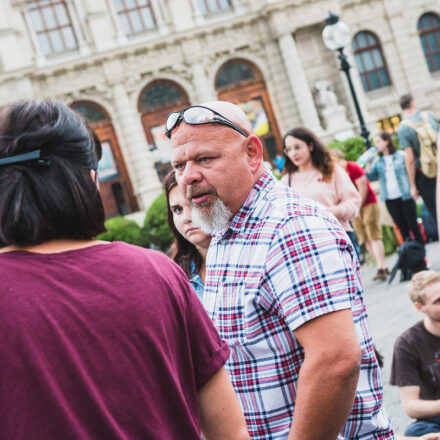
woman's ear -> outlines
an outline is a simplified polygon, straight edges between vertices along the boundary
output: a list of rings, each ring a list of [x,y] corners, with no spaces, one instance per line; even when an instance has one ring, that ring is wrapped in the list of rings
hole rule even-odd
[[[314,146],[312,142],[310,142],[309,147],[309,151],[312,152],[314,148]]]
[[[98,177],[97,170],[90,170],[90,174],[91,178],[95,184],[98,190],[99,190],[99,181]]]

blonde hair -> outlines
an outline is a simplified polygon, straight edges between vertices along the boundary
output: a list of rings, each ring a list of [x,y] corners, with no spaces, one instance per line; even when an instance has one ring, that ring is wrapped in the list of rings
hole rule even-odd
[[[423,294],[423,290],[428,285],[435,281],[440,280],[440,273],[433,270],[425,270],[417,273],[413,276],[411,280],[407,286],[407,290],[410,298],[413,302],[417,302],[421,304],[425,304],[425,295]]]
[[[332,157],[336,158],[338,160],[345,160],[345,157],[343,153],[340,149],[336,148],[329,150]]]

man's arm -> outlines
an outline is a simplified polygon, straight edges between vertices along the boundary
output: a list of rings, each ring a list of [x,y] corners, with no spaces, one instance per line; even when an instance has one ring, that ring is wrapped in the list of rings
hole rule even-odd
[[[366,200],[368,194],[367,179],[365,175],[363,175],[354,180],[355,185],[361,196],[362,200],[361,206],[363,206],[363,205]]]
[[[420,386],[400,386],[399,390],[403,408],[405,412],[409,417],[414,418],[427,418],[440,417],[440,399],[436,400],[424,400],[420,399]]]
[[[243,414],[227,372],[223,366],[198,392],[202,430],[203,435],[206,440],[250,440]]]
[[[414,150],[410,147],[404,148],[405,156],[405,165],[409,180],[410,186],[410,192],[415,201],[419,196],[417,188],[416,189],[415,178],[416,172],[415,163]]]
[[[289,436],[289,440],[308,440],[312,439],[329,440],[334,440],[342,429],[349,415],[353,405],[360,368],[361,350],[358,342],[350,308],[326,314],[310,321],[295,330],[295,335],[305,350],[305,359],[301,367],[298,382],[294,419]]]

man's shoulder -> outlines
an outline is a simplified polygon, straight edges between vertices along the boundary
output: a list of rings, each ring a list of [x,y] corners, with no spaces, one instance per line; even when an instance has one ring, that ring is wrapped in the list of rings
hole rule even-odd
[[[289,222],[313,225],[314,221],[318,219],[333,225],[338,228],[339,224],[335,218],[319,203],[311,199],[306,198],[280,182],[276,182],[265,195],[260,205],[260,212],[256,212],[255,215],[264,221],[263,223],[280,230]]]
[[[397,338],[395,346],[398,347],[404,344],[407,345],[412,345],[416,344],[421,340],[425,338],[425,334],[424,330],[423,321],[420,321],[415,324],[406,330]]]

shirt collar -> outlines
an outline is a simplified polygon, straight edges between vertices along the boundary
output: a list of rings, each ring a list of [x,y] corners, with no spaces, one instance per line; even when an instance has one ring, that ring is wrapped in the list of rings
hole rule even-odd
[[[213,238],[218,240],[225,237],[231,232],[238,232],[245,224],[255,209],[259,201],[264,198],[268,191],[272,188],[276,181],[276,179],[270,171],[265,171],[260,177],[254,185],[242,207],[237,212],[234,216],[230,224],[226,227],[213,233]]]

